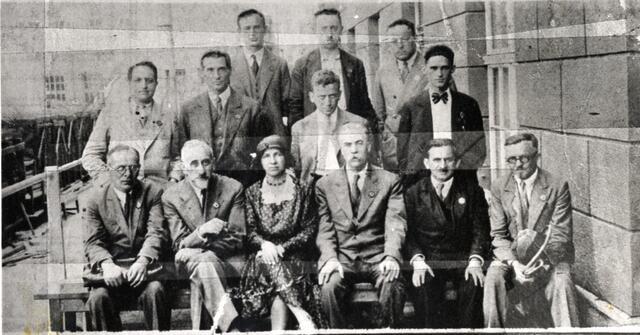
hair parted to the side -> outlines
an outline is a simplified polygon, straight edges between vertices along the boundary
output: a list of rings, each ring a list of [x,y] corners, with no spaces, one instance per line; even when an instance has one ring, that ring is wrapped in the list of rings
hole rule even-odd
[[[240,20],[246,17],[248,17],[252,15],[256,15],[260,17],[262,19],[263,25],[264,26],[266,26],[266,22],[265,17],[261,12],[255,9],[251,8],[243,11],[237,16],[237,24],[239,28],[240,26]]]
[[[414,23],[406,19],[398,19],[389,24],[387,28],[388,29],[393,28],[393,27],[402,25],[408,27],[410,30],[413,37],[417,36],[416,35],[416,31]]]
[[[454,65],[454,53],[452,49],[445,45],[437,45],[430,47],[426,52],[424,57],[425,61],[425,63],[432,57],[437,56],[441,56],[445,57],[449,61],[449,65],[452,66]]]
[[[224,58],[226,66],[231,70],[231,60],[229,54],[225,52],[218,50],[210,50],[203,54],[200,60],[201,67],[205,67],[204,66],[203,62],[205,58]]]
[[[142,61],[133,65],[128,68],[127,77],[128,81],[131,81],[132,77],[133,70],[137,67],[143,67],[141,66],[147,67],[151,69],[154,75],[154,81],[158,82],[157,81],[158,77],[158,71],[156,66],[150,61]]]
[[[538,150],[538,140],[534,134],[524,132],[520,133],[507,137],[505,141],[505,146],[514,145],[524,141],[530,141],[535,149]]]
[[[342,23],[340,11],[334,8],[323,8],[325,9],[318,10],[318,11],[314,13],[314,17],[316,18],[321,15],[333,15],[337,16],[340,22],[341,23]]]
[[[456,146],[453,140],[446,138],[436,138],[431,140],[430,140],[426,147],[424,152],[425,158],[429,158],[429,152],[432,148],[443,147],[451,147],[452,150],[455,158],[458,159],[458,155]]]

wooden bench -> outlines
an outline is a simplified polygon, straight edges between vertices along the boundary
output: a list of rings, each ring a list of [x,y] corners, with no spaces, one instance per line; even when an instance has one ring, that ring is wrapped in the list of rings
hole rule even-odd
[[[87,331],[91,330],[91,322],[89,322],[89,316],[86,302],[89,296],[89,290],[82,283],[74,282],[67,282],[63,283],[57,283],[46,289],[34,295],[34,300],[48,300],[49,308],[50,331],[54,332],[71,331],[79,330],[77,323],[77,313],[83,313],[85,323],[83,329]],[[364,305],[374,303],[378,301],[377,291],[374,286],[368,283],[357,283],[350,297],[351,304],[358,305]],[[189,288],[180,288],[175,291],[175,295],[172,302],[172,309],[189,309],[191,296]],[[413,305],[408,301],[405,306],[405,315],[413,313]],[[125,309],[125,311],[137,310],[136,304],[132,304]],[[200,320],[191,320],[198,323],[200,323]]]

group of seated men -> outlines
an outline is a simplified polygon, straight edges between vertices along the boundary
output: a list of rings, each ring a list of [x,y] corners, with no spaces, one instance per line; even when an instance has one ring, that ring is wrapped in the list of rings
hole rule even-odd
[[[82,165],[93,177],[94,188],[84,207],[85,250],[88,261],[87,273],[101,273],[104,282],[91,288],[88,304],[94,330],[120,330],[119,309],[136,297],[149,329],[169,330],[171,316],[167,280],[177,273],[186,274],[191,284],[192,320],[199,320],[202,303],[220,331],[238,329],[238,313],[228,294],[230,273],[239,273],[243,265],[245,236],[244,189],[261,178],[251,156],[259,140],[270,134],[290,134],[294,173],[301,181],[314,184],[319,221],[316,243],[320,256],[317,260],[322,308],[331,328],[347,327],[345,301],[355,282],[370,282],[377,288],[386,326],[399,327],[407,291],[413,297],[417,320],[422,327],[504,327],[519,319],[531,320],[532,307],[546,306],[554,326],[578,326],[578,319],[570,268],[573,258],[571,201],[567,183],[538,167],[539,143],[533,134],[521,133],[507,138],[504,144],[509,173],[492,183],[488,204],[475,172],[485,159],[484,135],[478,102],[452,88],[453,51],[445,46],[434,46],[422,56],[416,49],[413,23],[401,19],[388,26],[395,62],[380,67],[370,101],[362,62],[339,47],[341,20],[339,11],[327,8],[314,15],[321,46],[296,62],[291,78],[285,61],[264,48],[265,20],[261,13],[252,9],[238,15],[238,28],[244,42],[241,51],[232,56],[216,49],[201,56],[199,74],[209,90],[186,102],[177,114],[154,101],[158,70],[152,62],[139,62],[128,69],[129,97],[109,102],[101,112],[83,154]]]

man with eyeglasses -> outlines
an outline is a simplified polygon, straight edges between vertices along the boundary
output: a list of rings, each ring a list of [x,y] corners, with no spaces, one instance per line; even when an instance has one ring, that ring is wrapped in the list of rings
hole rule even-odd
[[[229,278],[237,278],[244,263],[243,241],[246,234],[243,187],[240,182],[213,172],[213,151],[209,145],[201,140],[190,140],[185,143],[181,152],[181,157],[187,178],[168,188],[162,198],[165,217],[168,223],[171,238],[170,243],[175,256],[175,261],[178,278],[189,278],[191,282],[191,316],[193,330],[201,328],[201,307],[203,303],[214,323],[224,332],[230,331],[235,328],[234,321],[238,315],[226,291],[229,286]]]
[[[576,299],[569,266],[574,262],[574,248],[572,240],[572,215],[571,198],[567,182],[538,167],[538,139],[531,133],[521,133],[507,138],[505,142],[506,162],[511,172],[492,183],[490,214],[493,259],[486,275],[483,306],[486,327],[548,327],[548,320],[533,318],[547,312],[535,312],[534,307],[549,306],[552,325],[556,327],[579,327]]]
[[[85,271],[88,277],[102,277],[102,281],[93,281],[87,303],[94,330],[113,331],[123,330],[119,310],[136,298],[144,314],[146,327],[150,330],[169,330],[171,313],[164,286],[161,280],[165,274],[162,270],[151,275],[148,270],[152,267],[159,270],[157,266],[166,254],[163,248],[167,237],[163,225],[164,220],[161,199],[162,190],[154,185],[137,179],[140,168],[138,151],[131,147],[119,144],[113,147],[107,154],[107,165],[110,182],[93,188],[87,202],[83,217],[84,225],[85,253],[89,263]]]
[[[183,175],[176,167],[178,162],[179,146],[177,139],[177,113],[170,104],[164,105],[155,100],[154,96],[158,82],[157,68],[152,62],[144,61],[132,65],[128,70],[127,74],[129,93],[129,97],[110,97],[108,102],[99,115],[84,149],[81,161],[83,167],[94,180],[94,185],[99,185],[108,181],[108,169],[106,165],[106,154],[110,149],[119,144],[124,144],[132,147],[139,152],[141,168],[137,178],[152,182],[164,187],[168,179],[180,179]]]

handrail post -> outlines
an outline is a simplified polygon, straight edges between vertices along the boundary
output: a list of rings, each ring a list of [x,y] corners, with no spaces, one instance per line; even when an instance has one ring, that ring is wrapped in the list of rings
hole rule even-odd
[[[47,248],[48,246],[48,253],[49,277],[56,272],[50,272],[58,266],[54,266],[62,262],[64,279],[67,280],[66,259],[64,241],[64,234],[62,218],[59,166],[45,166],[46,192],[48,226],[49,230]]]

